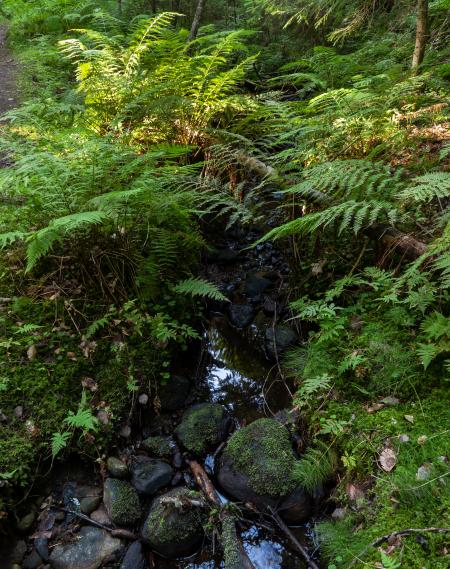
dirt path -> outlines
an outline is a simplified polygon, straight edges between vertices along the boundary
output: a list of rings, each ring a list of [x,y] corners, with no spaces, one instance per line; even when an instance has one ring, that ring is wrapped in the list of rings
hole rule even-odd
[[[8,48],[6,42],[6,37],[7,27],[0,23],[0,115],[10,109],[15,107],[18,101],[18,94],[16,80],[16,76],[17,64],[14,60],[11,53]]]

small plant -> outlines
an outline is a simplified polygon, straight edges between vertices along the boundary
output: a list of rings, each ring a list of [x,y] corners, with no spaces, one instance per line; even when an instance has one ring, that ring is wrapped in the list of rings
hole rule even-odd
[[[78,409],[76,413],[69,411],[67,416],[64,420],[65,425],[70,429],[63,431],[54,433],[52,437],[51,443],[52,459],[54,459],[67,445],[76,430],[80,430],[83,436],[87,434],[96,432],[98,421],[93,415],[91,410],[87,405],[87,398],[86,391],[83,389],[81,400]]]

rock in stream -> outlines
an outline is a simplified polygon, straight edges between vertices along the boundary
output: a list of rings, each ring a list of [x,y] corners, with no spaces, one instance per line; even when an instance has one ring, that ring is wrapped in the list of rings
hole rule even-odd
[[[74,542],[64,545],[57,545],[53,550],[50,556],[50,563],[54,569],[96,569],[101,566],[104,561],[114,555],[119,553],[122,548],[122,542],[118,539],[111,537],[109,533],[98,528],[85,526],[81,529]]]
[[[176,488],[162,495],[154,500],[142,529],[142,536],[156,552],[170,558],[176,558],[192,552],[202,541],[204,535],[202,523],[206,520],[202,508],[188,505],[190,500],[200,500],[201,496],[198,492],[190,491],[184,488]]]
[[[311,499],[303,489],[298,486],[293,476],[293,470],[296,459],[289,438],[289,434],[286,428],[273,419],[259,419],[233,434],[229,441],[221,459],[218,471],[218,482],[225,491],[236,500],[245,502],[250,501],[263,510],[270,506],[274,508],[278,508],[285,518],[297,522],[303,521],[310,514],[311,506]]]
[[[181,423],[176,429],[176,433],[180,441],[186,449],[199,454],[206,452],[211,447],[217,445],[225,439],[229,430],[231,424],[231,420],[225,408],[219,404],[207,403],[201,403],[191,407],[184,413]]]

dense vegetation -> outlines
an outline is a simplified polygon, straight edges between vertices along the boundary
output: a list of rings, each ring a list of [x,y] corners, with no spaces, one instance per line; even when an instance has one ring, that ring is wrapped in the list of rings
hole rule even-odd
[[[450,373],[450,202],[448,90],[449,77],[448,0],[409,2],[405,0],[233,0],[208,0],[201,14],[190,1],[2,0],[0,8],[10,27],[9,41],[21,63],[22,105],[6,114],[1,125],[0,216],[1,270],[0,475],[4,485],[27,487],[38,465],[73,449],[98,459],[143,386],[157,399],[158,385],[168,380],[171,358],[199,335],[195,324],[206,299],[223,299],[219,289],[197,277],[202,254],[209,247],[202,227],[216,218],[245,226],[264,214],[264,195],[281,195],[283,222],[262,238],[289,245],[288,258],[295,272],[291,284],[291,315],[305,342],[288,353],[282,365],[298,386],[293,403],[305,419],[311,446],[296,474],[308,488],[339,472],[333,497],[347,508],[344,518],[318,524],[318,532],[329,567],[382,563],[382,567],[448,567],[448,553],[443,535],[429,533],[425,543],[409,538],[385,546],[383,555],[367,545],[386,533],[407,528],[445,527],[449,512],[448,392]],[[382,467],[386,449],[395,457],[395,469]]]

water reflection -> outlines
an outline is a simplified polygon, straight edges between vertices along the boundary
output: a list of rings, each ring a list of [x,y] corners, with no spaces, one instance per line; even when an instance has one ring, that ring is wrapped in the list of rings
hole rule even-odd
[[[211,321],[211,326],[207,334],[208,348],[210,362],[207,367],[205,380],[209,393],[210,400],[221,403],[232,409],[235,417],[239,420],[249,422],[259,417],[273,413],[289,404],[289,395],[284,385],[279,379],[274,368],[254,346],[249,338],[243,333],[232,328],[224,318],[216,318]]]

